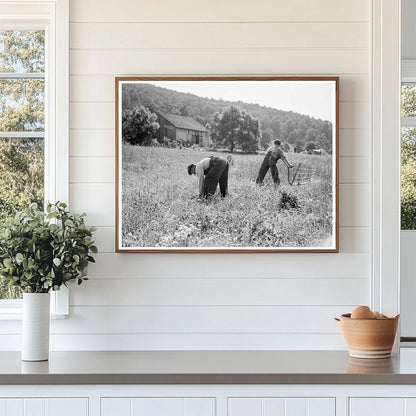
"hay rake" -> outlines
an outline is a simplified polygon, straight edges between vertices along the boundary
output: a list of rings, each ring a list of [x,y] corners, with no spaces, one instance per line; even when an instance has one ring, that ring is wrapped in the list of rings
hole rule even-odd
[[[287,167],[288,171],[288,181],[291,186],[295,185],[293,184],[299,185],[303,185],[311,182],[313,176],[315,171],[313,167],[299,163],[297,167]],[[294,171],[292,178],[291,177],[291,171]]]

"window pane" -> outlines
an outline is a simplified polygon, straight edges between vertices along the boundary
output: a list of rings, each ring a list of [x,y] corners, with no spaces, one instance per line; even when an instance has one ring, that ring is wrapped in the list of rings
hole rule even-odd
[[[45,31],[11,30],[0,30],[0,72],[35,73],[41,73],[45,71]]]
[[[0,222],[13,215],[15,211],[35,201],[41,207],[43,206],[44,194],[44,140],[37,138],[8,138],[0,138]],[[21,291],[13,287],[8,287],[4,281],[0,277],[0,299],[8,298],[13,299],[21,297]]]
[[[401,171],[401,230],[412,230],[416,229],[416,127],[402,127],[401,132],[401,160],[402,164]]]
[[[14,138],[10,139],[6,138],[0,138],[0,221],[3,220],[13,214],[15,210],[34,202],[38,203],[41,208],[43,206],[44,182],[44,140],[39,138]]]
[[[0,132],[43,132],[45,128],[44,122],[45,118],[45,82],[43,77],[21,76],[30,73],[45,73],[45,31],[0,31],[0,73],[20,74],[15,78],[0,78]],[[0,133],[0,223],[4,221],[22,207],[35,201],[42,208],[44,201],[44,138],[2,138]],[[18,288],[10,287],[0,278],[0,299],[21,298],[21,292]]]
[[[38,79],[0,79],[0,131],[44,131],[44,100],[45,96],[44,91],[44,80]]]
[[[409,117],[416,116],[416,83],[403,83],[401,90],[401,113],[402,117]]]

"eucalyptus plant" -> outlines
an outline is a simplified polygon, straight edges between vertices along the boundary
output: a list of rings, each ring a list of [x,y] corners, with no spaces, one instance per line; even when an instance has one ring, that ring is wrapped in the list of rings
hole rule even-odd
[[[0,225],[0,276],[7,281],[9,286],[16,286],[29,293],[48,293],[51,289],[57,290],[63,285],[67,286],[69,282],[76,282],[80,285],[86,278],[89,262],[96,262],[91,254],[97,252],[97,248],[94,244],[93,237],[94,228],[86,226],[84,221],[85,213],[78,215],[69,212],[66,204],[58,202],[54,204],[49,203],[46,208],[46,213],[39,210],[37,205],[33,204],[20,211]]]

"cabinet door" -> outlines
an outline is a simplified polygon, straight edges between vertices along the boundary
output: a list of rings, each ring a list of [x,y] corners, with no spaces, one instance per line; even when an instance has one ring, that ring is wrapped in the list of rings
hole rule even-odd
[[[412,416],[416,415],[416,398],[350,398],[350,409],[349,416]]]
[[[0,399],[0,416],[75,416],[88,416],[88,399],[84,398],[22,398],[20,399]]]
[[[335,416],[335,398],[230,398],[228,401],[228,416]]]
[[[211,416],[215,415],[215,398],[101,398],[101,416]]]

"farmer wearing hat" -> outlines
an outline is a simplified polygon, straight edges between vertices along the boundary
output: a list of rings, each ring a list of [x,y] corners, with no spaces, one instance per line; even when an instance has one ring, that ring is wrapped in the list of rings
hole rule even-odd
[[[187,169],[189,175],[195,175],[198,177],[199,185],[199,198],[207,198],[214,195],[218,184],[219,184],[221,196],[225,197],[227,193],[229,164],[232,162],[232,158],[226,160],[222,158],[212,156],[209,158],[205,158],[196,164],[190,164]]]
[[[281,142],[279,139],[275,139],[271,147],[269,147],[267,151],[259,171],[256,181],[257,184],[261,185],[265,184],[263,182],[265,176],[270,167],[270,169],[273,181],[276,187],[280,185],[280,180],[278,170],[276,165],[278,160],[281,159],[289,169],[293,167],[287,160],[281,148]]]

